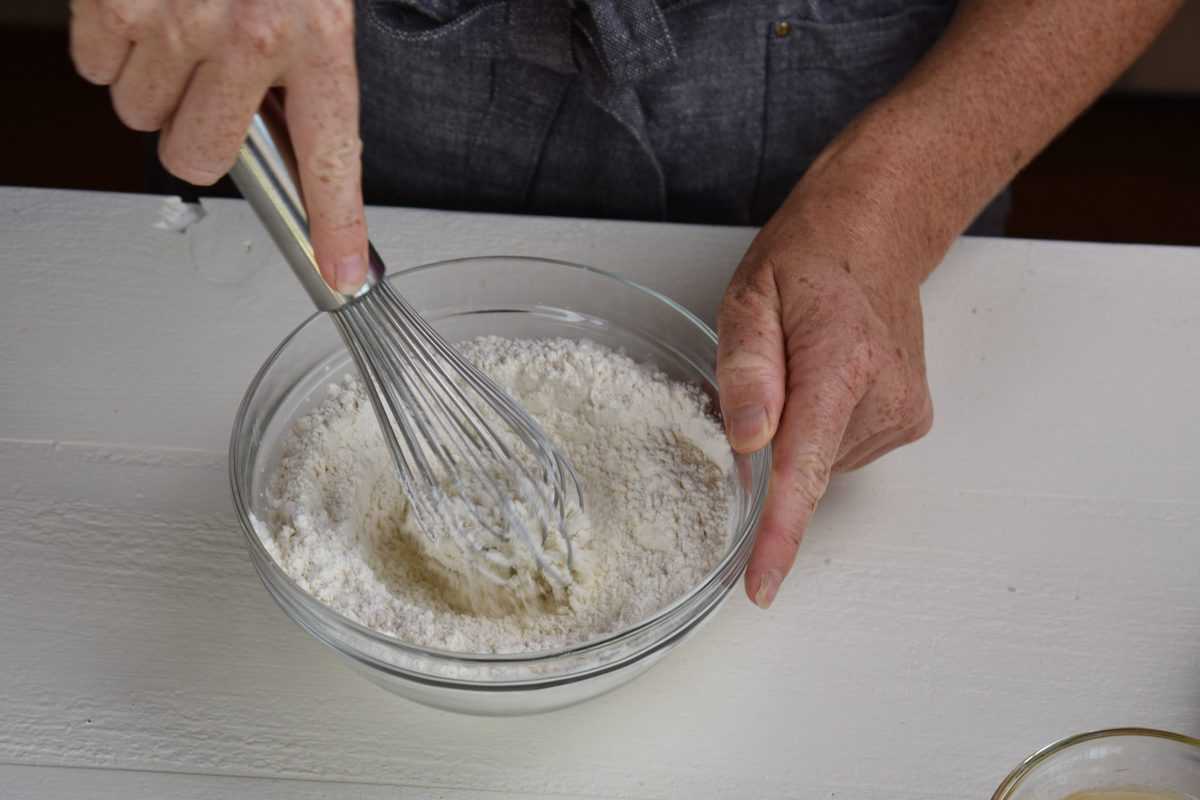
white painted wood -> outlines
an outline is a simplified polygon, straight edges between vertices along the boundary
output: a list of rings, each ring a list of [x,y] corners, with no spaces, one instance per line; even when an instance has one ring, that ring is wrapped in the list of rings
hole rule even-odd
[[[355,798],[359,800],[522,800],[532,795],[503,792],[460,790],[424,786],[239,777],[102,769],[0,765],[0,787],[4,788],[6,798],[37,798],[41,800],[79,800],[82,796],[92,800],[160,800],[167,797],[177,800],[212,800],[216,798],[236,798],[240,800],[336,800],[340,798]],[[578,795],[538,795],[538,800],[578,800]]]
[[[226,439],[240,394],[264,355],[308,312],[304,297],[239,202],[209,202],[209,216],[182,235],[153,230],[156,198],[6,189],[0,195],[0,585],[0,765],[0,797],[384,796],[369,785],[407,786],[398,796],[510,796],[855,798],[861,800],[985,797],[1015,761],[1052,738],[1089,728],[1135,723],[1200,733],[1200,250],[963,239],[926,287],[929,353],[938,419],[930,438],[834,485],[774,610],[764,615],[739,597],[695,639],[631,686],[580,707],[531,719],[471,720],[407,704],[360,680],[276,610],[247,562],[224,476]],[[590,263],[656,286],[709,317],[751,231],[371,209],[373,237],[394,266],[465,255],[528,253]]]

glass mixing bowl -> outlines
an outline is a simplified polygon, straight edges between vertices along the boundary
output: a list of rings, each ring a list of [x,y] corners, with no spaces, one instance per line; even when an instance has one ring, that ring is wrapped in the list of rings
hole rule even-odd
[[[1121,728],[1079,734],[1050,745],[1029,757],[1008,776],[993,796],[993,800],[1064,800],[1082,792],[1112,792],[1125,791],[1173,800],[1200,800],[1200,740],[1170,732],[1140,728]]]
[[[317,313],[300,326],[270,356],[250,385],[235,419],[230,448],[230,475],[235,506],[248,542],[251,558],[264,584],[285,613],[378,685],[417,702],[460,712],[494,715],[534,713],[578,703],[624,684],[649,668],[712,615],[738,581],[745,567],[766,493],[770,466],[770,450],[737,458],[727,479],[734,495],[729,549],[712,571],[685,596],[633,627],[575,646],[553,651],[507,655],[457,653],[421,647],[372,631],[330,609],[298,587],[273,560],[260,540],[253,519],[266,519],[265,489],[278,461],[280,444],[292,421],[321,401],[325,387],[353,365],[329,316]],[[485,257],[435,263],[398,272],[388,278],[450,342],[488,334],[516,338],[563,337],[589,339],[656,365],[671,377],[696,384],[715,397],[716,335],[700,319],[661,295],[603,271],[557,261],[510,257]]]

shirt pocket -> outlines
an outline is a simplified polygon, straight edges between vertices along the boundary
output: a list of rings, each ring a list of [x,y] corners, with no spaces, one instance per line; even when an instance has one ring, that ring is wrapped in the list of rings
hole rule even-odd
[[[364,190],[369,202],[459,207],[469,192],[468,161],[472,136],[481,126],[493,94],[493,63],[504,41],[502,28],[506,12],[505,3],[473,0],[358,0],[357,46],[362,102],[361,124],[364,147]]]
[[[862,0],[842,3],[805,3],[792,15],[779,17],[768,28],[762,165],[754,203],[756,221],[762,222],[780,205],[807,168],[835,136],[868,105],[899,83],[944,31],[954,10],[955,2],[900,3],[895,0]]]
[[[768,3],[739,1],[678,0],[664,9],[678,55],[674,67],[641,83],[636,90],[644,109],[647,135],[664,173],[669,219],[687,222],[748,224],[762,155],[764,113],[766,16],[761,10]]]
[[[477,17],[484,17],[491,13],[489,7],[503,5],[503,0],[360,0],[360,6],[364,9],[367,23],[381,30],[390,37],[399,40],[417,42],[432,42],[452,36],[459,29],[471,28]]]

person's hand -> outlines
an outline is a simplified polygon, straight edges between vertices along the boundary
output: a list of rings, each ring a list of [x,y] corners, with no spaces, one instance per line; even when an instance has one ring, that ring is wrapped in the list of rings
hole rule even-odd
[[[110,86],[115,112],[126,125],[138,131],[160,131],[159,156],[167,170],[192,184],[211,185],[230,170],[252,118],[270,86],[285,86],[287,122],[296,153],[315,253],[327,282],[342,291],[352,292],[362,284],[367,272],[367,247],[361,188],[361,147],[358,129],[358,89],[354,45],[354,3],[346,0],[72,0],[71,51],[78,72],[92,83]]]
[[[932,424],[932,406],[925,373],[919,284],[932,265],[930,258],[905,255],[906,236],[893,237],[883,217],[861,209],[854,192],[827,191],[815,177],[804,181],[755,240],[732,279],[720,310],[718,369],[720,403],[730,443],[737,452],[753,452],[772,442],[774,460],[768,499],[745,578],[747,595],[760,607],[768,607],[792,565],[810,517],[826,489],[832,471],[856,469],[925,434]]]

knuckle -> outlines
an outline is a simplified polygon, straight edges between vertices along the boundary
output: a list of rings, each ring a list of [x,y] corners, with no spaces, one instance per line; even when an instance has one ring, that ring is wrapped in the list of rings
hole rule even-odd
[[[160,147],[159,159],[166,170],[177,177],[194,185],[209,186],[215,183],[227,172],[233,161],[232,157],[225,162],[197,152],[186,150],[176,145],[167,143]]]
[[[329,237],[353,234],[360,235],[365,226],[364,219],[361,213],[352,209],[345,209],[333,214],[319,214],[314,217],[313,233],[314,237],[318,237],[323,241],[329,241]]]
[[[849,317],[843,301],[845,290],[830,284],[826,279],[800,271],[781,270],[774,274],[780,275],[780,292],[786,296],[786,311],[799,331],[822,331]]]
[[[784,467],[791,492],[804,506],[810,512],[814,510],[823,495],[831,474],[831,464],[816,447],[806,446],[788,454]]]
[[[192,185],[201,186],[212,186],[224,175],[224,169],[214,169],[204,164],[194,164],[178,161],[164,165],[170,173]]]
[[[214,184],[220,179],[222,172],[217,170],[213,170],[206,165],[193,164],[173,159],[164,160],[164,166],[169,172],[187,183],[198,186],[210,186]]]
[[[209,4],[203,3],[173,4],[169,17],[164,25],[164,41],[169,52],[177,56],[186,56],[198,54],[205,51],[209,42],[211,23],[204,12]]]
[[[161,38],[163,48],[169,58],[174,61],[179,61],[189,57],[194,50],[192,41],[189,34],[185,30],[173,25],[164,28]]]
[[[774,379],[780,371],[778,360],[765,353],[751,348],[737,347],[719,355],[717,367],[719,381],[733,385],[748,383],[756,383],[766,379]]]
[[[831,379],[849,394],[857,398],[862,396],[882,376],[885,359],[881,358],[882,348],[879,337],[869,321],[836,320],[824,328],[825,333],[809,346],[823,351]]]
[[[307,21],[308,33],[323,42],[345,42],[352,38],[354,22],[353,5],[345,0],[322,0],[314,8]]]
[[[333,183],[354,176],[360,168],[362,148],[361,140],[355,136],[346,136],[333,139],[318,146],[310,156],[310,169],[314,177],[322,183]]]
[[[730,282],[725,293],[722,304],[719,325],[723,322],[727,325],[744,316],[772,309],[776,306],[775,294],[769,270],[758,267],[748,269],[744,267],[738,271]]]
[[[731,283],[726,295],[726,302],[736,308],[756,308],[762,305],[767,298],[767,293],[760,281],[751,278],[737,280]]]
[[[861,348],[856,347],[830,366],[828,380],[840,398],[856,402],[864,396],[878,374],[869,353],[861,352]]]
[[[262,58],[273,58],[281,54],[287,45],[288,32],[285,20],[279,15],[261,12],[243,14],[234,23],[235,39],[247,50]]]
[[[776,361],[782,361],[782,346],[776,300],[770,287],[752,278],[747,279],[735,278],[727,289],[718,314],[718,371],[725,375],[741,372],[759,373],[776,371]],[[771,353],[773,349],[781,350],[778,354]]]
[[[141,132],[151,132],[159,130],[165,121],[166,113],[151,103],[147,102],[141,98],[132,98],[126,92],[113,89],[112,94],[113,107],[117,116],[123,124],[133,130]]]
[[[134,131],[146,133],[158,131],[163,127],[165,115],[159,114],[149,110],[123,110],[118,105],[114,104],[118,117],[124,125]]]
[[[877,361],[878,344],[866,325],[854,325],[848,335],[847,362],[851,365],[862,367],[872,365]]]
[[[111,33],[119,37],[129,40],[138,40],[144,31],[147,19],[146,6],[127,0],[100,0],[99,4],[100,20],[101,25]]]
[[[107,54],[102,58],[98,58],[93,54],[83,52],[73,46],[71,53],[73,62],[77,72],[86,80],[94,85],[105,86],[109,85],[115,80],[118,68],[112,63],[116,60]]]

